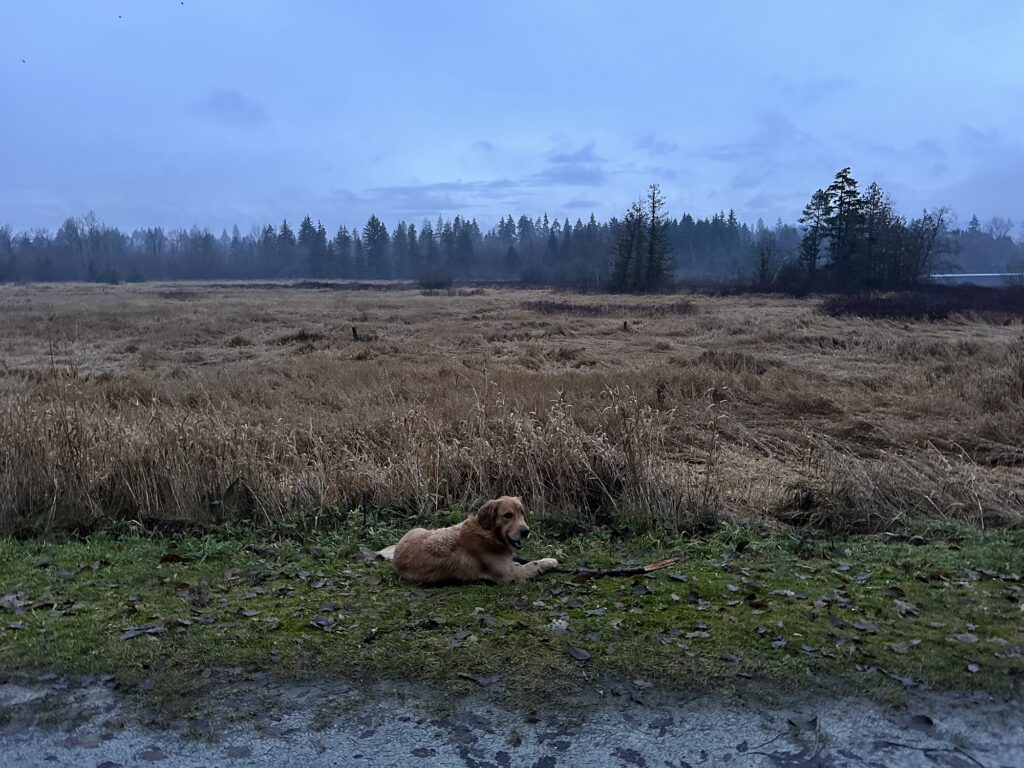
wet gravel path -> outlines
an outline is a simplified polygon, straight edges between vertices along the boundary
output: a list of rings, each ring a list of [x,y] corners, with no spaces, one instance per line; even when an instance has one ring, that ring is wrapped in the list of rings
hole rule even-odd
[[[414,686],[380,686],[359,691],[341,683],[281,684],[263,680],[232,684],[199,708],[209,714],[170,722],[144,705],[144,697],[119,691],[113,681],[44,680],[0,682],[0,762],[5,766],[65,766],[107,768],[144,765],[177,766],[465,766],[469,768],[605,766],[659,767],[710,766],[946,766],[952,768],[1024,766],[1024,703],[985,695],[919,693],[909,707],[894,710],[860,698],[778,695],[713,696],[661,691],[642,679],[599,685],[583,694],[579,706],[507,707],[499,697],[453,699],[438,691]]]

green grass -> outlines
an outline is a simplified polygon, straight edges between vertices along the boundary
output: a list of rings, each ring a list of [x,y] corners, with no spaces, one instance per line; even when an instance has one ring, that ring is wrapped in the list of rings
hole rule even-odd
[[[1019,690],[1024,627],[1024,532],[941,527],[921,531],[924,544],[861,537],[837,541],[724,527],[705,538],[615,540],[602,534],[562,541],[540,535],[526,551],[532,557],[555,556],[565,565],[610,566],[680,555],[678,566],[641,578],[606,578],[575,584],[569,574],[553,573],[522,585],[422,589],[398,580],[388,563],[365,563],[353,557],[360,547],[388,544],[395,531],[367,528],[269,542],[238,531],[203,537],[149,538],[137,535],[99,535],[84,541],[0,540],[0,595],[20,595],[26,602],[17,614],[0,607],[0,676],[43,673],[74,675],[114,674],[125,686],[149,685],[158,697],[182,703],[220,680],[261,672],[286,680],[313,677],[406,679],[442,684],[450,690],[478,690],[458,673],[497,674],[510,700],[537,691],[567,691],[603,675],[639,677],[669,685],[728,688],[750,678],[774,687],[839,686],[883,696],[896,695],[910,679],[943,689]],[[122,640],[125,629],[156,624],[164,631]],[[334,620],[330,632],[310,625],[319,616]],[[590,660],[573,659],[570,646],[588,651]]]

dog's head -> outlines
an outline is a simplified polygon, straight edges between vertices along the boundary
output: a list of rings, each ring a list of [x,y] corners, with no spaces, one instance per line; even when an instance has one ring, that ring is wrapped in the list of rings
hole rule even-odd
[[[525,507],[520,497],[503,496],[486,502],[477,510],[476,515],[479,524],[504,543],[516,549],[522,549],[525,544],[530,532],[526,519]]]

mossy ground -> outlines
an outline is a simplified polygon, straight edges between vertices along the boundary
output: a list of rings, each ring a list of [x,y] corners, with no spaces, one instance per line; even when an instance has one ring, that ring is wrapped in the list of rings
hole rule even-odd
[[[577,584],[568,573],[551,573],[523,585],[422,588],[399,581],[389,563],[361,561],[358,550],[391,543],[396,531],[370,527],[268,541],[240,531],[172,538],[106,534],[71,542],[0,540],[0,677],[19,674],[116,675],[121,684],[151,691],[156,699],[183,705],[228,674],[293,678],[404,679],[440,684],[453,691],[480,690],[464,673],[513,700],[534,692],[570,692],[595,677],[636,676],[664,685],[729,688],[748,678],[772,687],[830,686],[891,697],[909,685],[1019,693],[1024,669],[1024,532],[932,527],[913,539],[860,538],[826,541],[812,536],[724,527],[702,538],[615,538],[599,534],[561,541],[540,532],[526,552],[532,557],[555,556],[566,566],[609,566],[680,556],[679,565],[639,578],[605,578]]]

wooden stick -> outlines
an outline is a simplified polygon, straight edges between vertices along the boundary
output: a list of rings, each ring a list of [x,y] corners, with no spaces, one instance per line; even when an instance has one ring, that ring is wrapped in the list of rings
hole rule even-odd
[[[673,566],[678,562],[680,558],[670,558],[640,566],[625,567],[602,569],[578,568],[574,569],[559,569],[560,571],[575,574],[573,581],[581,582],[596,578],[607,577],[618,577],[639,575]]]

